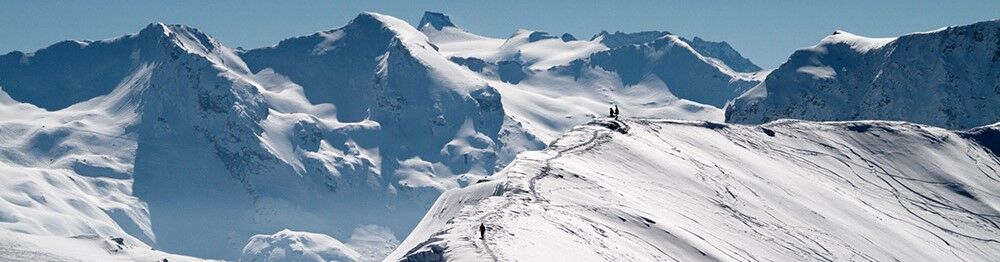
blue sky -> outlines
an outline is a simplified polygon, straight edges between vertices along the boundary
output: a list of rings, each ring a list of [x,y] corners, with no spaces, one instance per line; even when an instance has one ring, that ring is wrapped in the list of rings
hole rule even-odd
[[[425,10],[439,11],[450,15],[457,25],[478,34],[504,38],[518,28],[541,30],[557,34],[568,32],[580,38],[588,38],[601,30],[615,31],[666,30],[685,37],[699,36],[708,40],[725,40],[761,67],[776,67],[795,49],[815,44],[819,39],[837,29],[868,36],[894,36],[910,32],[931,30],[946,26],[1000,18],[1000,1],[696,1],[451,1],[121,1],[30,1],[0,0],[0,53],[35,50],[65,39],[104,39],[137,31],[151,22],[158,21],[190,25],[210,34],[231,47],[241,46],[249,48],[273,45],[282,39],[342,26],[361,11],[372,11],[391,15],[415,24]]]

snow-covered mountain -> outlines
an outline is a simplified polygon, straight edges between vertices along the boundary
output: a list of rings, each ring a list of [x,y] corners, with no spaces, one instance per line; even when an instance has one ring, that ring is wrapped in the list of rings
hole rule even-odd
[[[763,69],[753,63],[749,59],[744,57],[728,43],[724,41],[718,42],[707,41],[695,36],[692,40],[682,39],[694,49],[704,56],[707,57],[720,60],[727,66],[737,72],[757,72]]]
[[[792,54],[788,61],[769,74],[763,83],[749,91],[726,108],[726,121],[737,123],[761,123],[782,118],[817,120],[841,120],[874,119],[900,120],[949,128],[967,128],[994,123],[1000,120],[1000,75],[1000,19],[967,25],[949,27],[929,32],[916,33],[894,38],[867,38],[838,30],[815,46],[799,50]]]
[[[966,133],[901,122],[866,121],[817,123],[781,120],[757,127],[704,122],[648,120],[602,121],[577,127],[543,150],[524,154],[488,181],[446,192],[388,261],[515,261],[519,260],[558,261],[837,261],[991,261],[1000,255],[1000,160],[982,141],[992,141],[995,151],[1000,132],[995,125]],[[481,240],[478,229],[481,223],[488,229]]]
[[[481,175],[492,174],[499,158],[512,158],[513,154],[501,156],[499,148],[507,148],[509,137],[497,137],[501,130],[515,134],[518,130],[504,129],[503,124],[507,120],[498,92],[475,75],[441,56],[427,38],[404,21],[378,14],[368,13],[359,16],[342,28],[285,40],[273,47],[250,50],[240,55],[257,75],[278,76],[301,89],[310,103],[332,106],[327,111],[342,122],[373,121],[381,132],[366,135],[363,142],[379,148],[379,154],[386,158],[400,161],[383,161],[378,168],[391,174],[399,169],[430,167],[434,163],[442,162],[454,174],[472,173]],[[456,186],[444,181],[420,181],[428,178],[416,178],[412,183],[419,184],[430,182],[443,189]],[[289,107],[289,111],[314,113]]]
[[[0,72],[3,93],[0,127],[5,142],[1,162],[5,170],[3,212],[8,222],[0,226],[14,234],[30,234],[34,237],[15,237],[14,240],[35,239],[45,241],[52,237],[72,237],[78,241],[122,238],[116,246],[134,247],[118,253],[150,253],[149,245],[172,251],[187,251],[198,254],[227,245],[229,228],[215,225],[240,225],[238,218],[246,216],[252,209],[240,210],[231,197],[244,196],[248,201],[257,176],[250,173],[262,160],[259,144],[247,143],[261,128],[254,123],[266,117],[267,110],[256,87],[241,77],[249,71],[232,51],[211,38],[191,28],[156,23],[135,34],[102,41],[66,41],[30,54],[14,53],[3,56]],[[65,246],[54,250],[70,251],[75,248]],[[242,161],[256,157],[261,161]]]
[[[563,67],[569,67],[574,79],[579,81],[585,67],[589,69],[599,68],[614,75],[599,75],[607,81],[619,81],[617,88],[629,87],[647,82],[651,76],[668,85],[666,89],[681,98],[721,107],[728,100],[740,94],[759,80],[759,74],[750,74],[761,70],[725,42],[709,42],[696,37],[693,41],[662,31],[649,31],[633,33],[617,32],[613,34],[603,31],[588,41],[580,41],[568,34],[557,36],[546,32],[520,29],[505,40],[479,36],[465,31],[454,24],[446,14],[427,12],[418,27],[432,42],[441,47],[441,52],[458,63],[465,65],[474,71],[482,73],[491,67],[495,67],[495,72],[485,72],[488,78],[492,76],[509,83],[518,84],[526,78],[554,78],[540,71],[567,71]],[[729,91],[715,96],[701,96],[692,93],[705,90],[724,89]],[[720,83],[713,81],[701,83],[691,79],[698,78],[724,78],[736,83]],[[606,86],[576,81],[585,88],[598,89]]]
[[[909,246],[926,248],[933,258],[950,259],[927,234],[936,234],[967,258],[992,255],[993,246],[967,241],[960,235],[996,241],[994,198],[995,184],[978,176],[977,170],[995,180],[996,157],[998,128],[994,125],[959,133],[898,122],[827,123],[781,122],[759,127],[715,124],[725,119],[721,106],[761,82],[766,74],[726,43],[683,38],[666,32],[600,33],[592,39],[521,29],[504,39],[481,36],[460,29],[444,14],[428,12],[416,27],[389,16],[365,12],[339,28],[287,39],[269,47],[236,51],[194,28],[154,23],[136,33],[102,41],[64,41],[31,53],[13,52],[0,57],[0,260],[194,260],[200,258],[257,261],[381,260],[395,249],[392,258],[480,258],[474,242],[462,242],[478,212],[489,212],[491,231],[516,234],[487,240],[486,251],[498,258],[519,258],[545,243],[509,241],[522,235],[568,239],[553,250],[581,250],[642,260],[695,254],[718,258],[844,258],[847,253],[908,258],[897,253]],[[873,233],[894,233],[911,241],[889,246],[854,244]],[[627,117],[671,118],[679,121],[600,121],[579,127],[602,117],[614,105]],[[844,229],[863,218],[883,219],[896,224]],[[680,210],[697,210],[708,222],[683,222]],[[824,201],[836,202],[862,211],[810,206]],[[742,237],[754,239],[745,253],[729,243]],[[625,123],[634,129],[625,136],[606,129]],[[971,63],[965,73],[994,75]],[[635,203],[674,195],[684,200]],[[924,211],[955,221],[951,226],[930,217]],[[733,218],[753,225],[740,229]],[[803,181],[833,180],[813,186]],[[901,157],[888,150],[906,150]],[[814,191],[834,193],[812,197]],[[843,219],[824,223],[822,217]]]
[[[681,38],[680,39],[689,45],[693,49],[706,58],[719,60],[728,67],[737,72],[754,72],[762,70],[762,69],[743,56],[725,41],[718,42],[707,41],[695,36],[692,40]],[[645,31],[633,33],[627,33],[619,32],[611,33],[603,31],[592,37],[591,41],[598,41],[610,48],[616,48],[624,46],[647,43],[672,34],[665,31]]]
[[[541,148],[544,144],[522,130],[505,114],[498,93],[472,73],[442,57],[420,32],[401,20],[366,12],[342,28],[287,40],[277,46],[237,53],[197,30],[183,26],[154,24],[136,34],[102,41],[66,41],[32,53],[11,53],[0,58],[0,84],[5,96],[1,108],[0,133],[7,142],[0,148],[3,167],[21,175],[4,181],[3,216],[3,230],[42,236],[93,236],[97,239],[124,237],[126,244],[207,258],[238,259],[248,243],[260,246],[260,234],[283,236],[302,231],[323,234],[342,240],[363,258],[379,258],[394,247],[389,244],[406,235],[442,191],[485,177],[521,151]]]
[[[574,126],[588,122],[595,116],[607,114],[609,105],[617,105],[626,116],[723,121],[721,107],[730,99],[734,98],[759,82],[763,76],[762,72],[745,73],[733,70],[723,62],[733,54],[726,51],[714,51],[724,55],[717,58],[702,55],[682,38],[668,33],[653,32],[601,34],[589,41],[580,41],[570,35],[550,34],[546,32],[521,29],[506,38],[491,38],[470,33],[459,27],[445,14],[427,12],[417,27],[450,60],[465,67],[479,75],[501,94],[505,110],[527,130],[547,143]],[[712,44],[699,44],[709,50],[725,50]]]

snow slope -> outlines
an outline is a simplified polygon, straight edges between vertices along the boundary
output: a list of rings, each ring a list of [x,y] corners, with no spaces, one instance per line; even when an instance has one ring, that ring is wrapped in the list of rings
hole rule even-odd
[[[1000,160],[978,143],[990,132],[974,131],[981,139],[965,139],[969,134],[909,123],[872,121],[819,123],[782,120],[757,127],[716,123],[638,119],[621,122],[601,121],[577,127],[542,151],[525,153],[488,181],[444,193],[407,240],[386,260],[419,261],[539,260],[544,261],[710,261],[714,260],[821,261],[988,261],[1000,256],[1000,171]],[[488,228],[485,239],[480,241],[477,228],[481,222]],[[628,127],[626,134],[608,127]],[[996,126],[989,129],[995,142]]]
[[[928,32],[910,34],[895,38],[869,38],[838,31],[822,40],[815,46],[799,50],[792,54],[788,61],[769,74],[765,81],[737,99],[726,108],[726,121],[737,123],[761,123],[782,118],[817,120],[848,120],[871,119],[900,120],[955,129],[970,128],[1000,121],[1000,71],[1000,19],[967,25],[950,27]]]
[[[4,231],[0,231],[0,260],[5,261],[164,261],[206,261],[205,259],[166,253],[151,248],[140,242],[132,242],[125,240],[121,243],[117,242],[115,238],[110,238],[93,235],[79,235],[68,237],[45,236]]]

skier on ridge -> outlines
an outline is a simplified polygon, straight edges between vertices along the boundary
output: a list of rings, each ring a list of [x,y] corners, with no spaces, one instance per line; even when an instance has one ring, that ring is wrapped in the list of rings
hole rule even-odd
[[[482,222],[479,227],[479,230],[481,234],[481,239],[485,239],[485,234],[486,228]]]

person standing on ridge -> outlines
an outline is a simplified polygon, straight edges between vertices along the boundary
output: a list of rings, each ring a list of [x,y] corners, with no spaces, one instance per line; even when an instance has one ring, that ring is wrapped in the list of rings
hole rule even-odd
[[[614,110],[613,109],[614,113],[613,115],[616,120],[618,120],[618,118],[620,113],[617,105],[615,105]]]
[[[614,108],[610,108],[609,106],[609,117],[615,117],[615,112]]]
[[[479,227],[479,230],[481,234],[481,239],[485,239],[485,234],[486,228],[484,224],[482,222]]]

